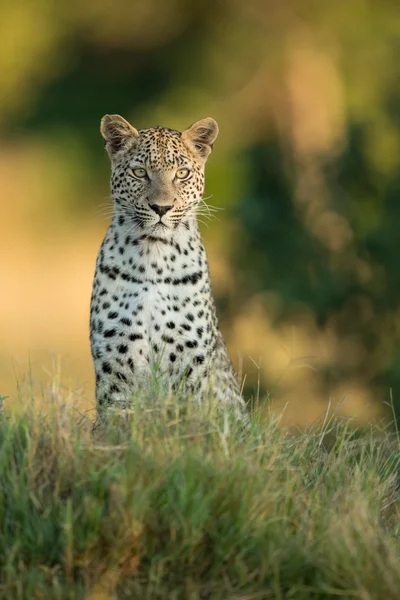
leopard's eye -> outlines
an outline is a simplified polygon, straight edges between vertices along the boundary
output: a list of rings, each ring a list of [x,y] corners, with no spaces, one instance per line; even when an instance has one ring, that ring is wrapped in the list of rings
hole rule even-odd
[[[147,175],[146,169],[139,167],[138,168],[130,169],[128,169],[128,172],[130,175],[140,179],[145,178]]]
[[[176,174],[176,178],[182,180],[188,178],[189,174],[190,174],[190,170],[186,168],[181,168],[177,170]]]

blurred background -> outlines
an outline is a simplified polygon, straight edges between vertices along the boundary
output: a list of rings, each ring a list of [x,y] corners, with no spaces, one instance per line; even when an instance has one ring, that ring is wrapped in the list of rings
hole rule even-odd
[[[9,396],[6,407],[18,402],[18,388],[31,377],[38,392],[52,380],[81,397],[82,406],[94,405],[93,377],[88,338],[89,303],[96,256],[109,221],[101,213],[109,201],[109,164],[98,129],[104,113],[120,113],[139,129],[158,124],[181,130],[200,118],[212,115],[220,124],[220,136],[208,163],[206,193],[209,203],[220,208],[217,218],[202,226],[223,330],[235,363],[245,376],[246,397],[265,396],[295,424],[307,425],[323,413],[329,403],[345,413],[366,420],[383,413],[390,394],[400,410],[400,45],[400,11],[395,2],[366,0],[305,1],[241,0],[96,0],[59,2],[55,0],[15,0],[0,7],[0,170],[2,213],[0,244],[0,393]]]

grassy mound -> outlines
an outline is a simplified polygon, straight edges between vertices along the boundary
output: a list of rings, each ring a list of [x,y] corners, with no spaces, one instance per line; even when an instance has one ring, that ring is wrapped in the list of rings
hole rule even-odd
[[[278,427],[278,420],[272,417],[262,425],[254,415],[246,436],[231,414],[219,415],[210,405],[198,408],[174,398],[138,398],[135,412],[129,419],[113,416],[109,424],[93,429],[91,423],[77,418],[73,410],[50,403],[46,410],[35,411],[31,406],[22,413],[0,419],[0,598],[13,599],[186,599],[236,600],[325,598],[398,599],[400,595],[399,533],[399,442],[381,427],[358,433],[345,421],[333,418],[307,432],[291,434]]]

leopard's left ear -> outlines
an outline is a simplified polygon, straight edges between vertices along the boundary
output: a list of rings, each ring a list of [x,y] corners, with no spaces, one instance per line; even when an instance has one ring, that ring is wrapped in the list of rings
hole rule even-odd
[[[196,122],[183,132],[181,137],[188,147],[200,158],[205,162],[212,149],[213,144],[218,135],[219,129],[216,121],[212,117],[208,117]]]

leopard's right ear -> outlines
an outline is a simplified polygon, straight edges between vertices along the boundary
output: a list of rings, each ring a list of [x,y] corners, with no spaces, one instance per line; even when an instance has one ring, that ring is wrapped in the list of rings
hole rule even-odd
[[[117,154],[122,153],[130,149],[136,145],[139,137],[138,131],[127,121],[119,115],[110,115],[106,114],[101,120],[100,130],[105,142],[106,149],[111,159],[113,159]]]

